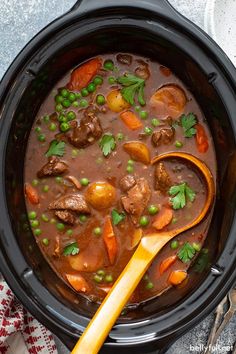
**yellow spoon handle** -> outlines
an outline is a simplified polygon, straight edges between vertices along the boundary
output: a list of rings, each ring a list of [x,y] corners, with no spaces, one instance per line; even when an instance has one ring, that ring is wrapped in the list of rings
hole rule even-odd
[[[133,292],[148,268],[151,262],[161,248],[170,240],[171,236],[167,234],[162,234],[157,240],[155,236],[144,237],[141,241],[135,252],[127,265],[104,300],[73,350],[71,354],[94,354],[98,353],[106,338]]]

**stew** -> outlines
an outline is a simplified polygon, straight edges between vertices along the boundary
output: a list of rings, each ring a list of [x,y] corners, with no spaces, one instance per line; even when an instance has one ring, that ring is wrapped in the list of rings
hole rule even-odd
[[[25,197],[32,231],[43,254],[60,277],[74,290],[95,301],[101,301],[129,260],[143,235],[181,226],[196,217],[203,207],[206,196],[205,185],[196,171],[190,166],[178,160],[169,160],[152,165],[151,161],[156,155],[171,151],[182,151],[190,153],[205,161],[215,178],[216,171],[215,154],[212,139],[204,116],[196,100],[180,80],[167,68],[148,58],[122,53],[94,57],[75,68],[58,82],[41,106],[30,134],[25,162]],[[177,237],[165,247],[156,258],[132,296],[129,302],[140,302],[161,294],[171,286],[186,286],[189,276],[187,271],[195,259],[199,272],[207,268],[207,250],[203,246],[211,216],[210,214],[201,224]]]

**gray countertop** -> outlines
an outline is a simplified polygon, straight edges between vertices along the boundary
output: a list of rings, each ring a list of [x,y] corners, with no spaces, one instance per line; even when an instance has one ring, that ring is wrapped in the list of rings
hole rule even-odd
[[[1,0],[0,23],[0,79],[8,67],[17,54],[32,37],[39,31],[54,19],[69,10],[71,6],[75,3],[75,0],[63,0],[59,1],[55,0]],[[200,351],[191,349],[190,345],[195,346],[205,345],[206,341],[214,316],[212,313],[207,318],[181,338],[168,350],[168,354],[179,354],[200,353]],[[206,0],[169,0],[172,5],[181,13],[201,27],[203,27],[203,22]],[[230,324],[221,336],[218,342],[219,350],[214,351],[214,353],[226,354],[228,352],[223,350],[223,346],[230,345],[235,341],[236,325],[236,318],[234,317]],[[56,339],[59,354],[65,354],[69,353],[60,341]]]

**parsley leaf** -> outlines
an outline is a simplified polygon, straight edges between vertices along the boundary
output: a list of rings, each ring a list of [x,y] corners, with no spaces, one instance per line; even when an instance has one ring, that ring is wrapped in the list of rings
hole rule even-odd
[[[124,212],[120,213],[115,209],[113,209],[111,213],[113,224],[116,225],[118,224],[125,219],[125,214]]]
[[[202,273],[206,268],[209,264],[209,260],[208,249],[204,248],[203,248],[200,253],[197,259],[193,269],[194,269],[194,271],[198,273]]]
[[[65,142],[61,141],[53,140],[50,144],[50,146],[48,150],[45,155],[47,156],[45,157],[49,157],[54,155],[62,157],[64,155],[65,151]]]
[[[185,137],[190,138],[196,134],[196,130],[194,127],[197,123],[196,116],[192,113],[187,114],[189,115],[185,115],[183,114],[180,119],[181,121],[181,125],[184,131],[184,135]]]
[[[78,254],[80,250],[79,249],[78,244],[79,243],[75,242],[73,243],[72,243],[66,246],[63,251],[63,255],[67,256],[70,255],[74,255]]]
[[[121,91],[121,93],[123,97],[126,101],[132,105],[134,105],[135,94],[136,96],[136,93],[138,97],[138,101],[142,106],[145,105],[144,92],[145,80],[131,74],[125,74],[122,76],[118,77],[117,82],[124,86]]]
[[[179,209],[185,207],[186,203],[186,199],[187,199],[192,202],[194,201],[196,194],[187,184],[188,183],[183,183],[181,184],[172,186],[169,190],[169,195],[173,196],[170,200],[172,204],[173,209]]]
[[[196,252],[196,251],[192,245],[190,243],[186,242],[181,248],[177,254],[179,259],[183,262],[186,263],[190,261],[194,256]]]
[[[116,145],[115,139],[113,135],[111,134],[104,134],[100,141],[99,145],[101,148],[104,156],[107,156],[115,149]]]

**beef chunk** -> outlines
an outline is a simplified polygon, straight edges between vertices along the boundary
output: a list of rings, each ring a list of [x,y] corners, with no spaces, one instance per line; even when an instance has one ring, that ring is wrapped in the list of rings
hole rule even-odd
[[[83,196],[79,194],[68,194],[66,195],[61,197],[55,201],[51,203],[50,204],[48,208],[52,210],[65,210],[74,212],[78,213],[89,214],[90,210]]]
[[[156,190],[160,190],[163,194],[164,193],[171,187],[172,183],[170,177],[165,168],[164,164],[161,162],[157,164],[155,170],[155,188]]]
[[[132,221],[135,225],[137,225],[141,216],[143,212],[147,206],[151,196],[151,191],[147,181],[143,178],[140,178],[132,188],[128,190],[127,195],[121,197],[121,201],[126,212],[130,214]]]
[[[136,184],[136,180],[134,176],[132,175],[127,175],[121,179],[120,182],[120,187],[123,192],[127,192],[130,189]]]
[[[56,156],[52,156],[48,158],[48,163],[45,164],[37,174],[38,178],[42,178],[51,176],[55,176],[60,175],[67,171],[68,169],[68,167],[66,163],[62,161],[57,157]]]
[[[127,65],[131,65],[132,61],[132,56],[128,54],[118,54],[116,57],[117,61],[122,64]]]
[[[139,65],[135,70],[135,74],[139,77],[145,80],[146,80],[150,77],[150,73],[148,64],[144,61],[142,60],[138,60]]]
[[[80,120],[80,124],[69,131],[67,135],[68,141],[74,146],[78,148],[82,148],[92,144],[101,137],[103,131],[100,122],[99,118],[96,116],[95,111],[93,108],[89,107],[84,113],[84,117]]]
[[[152,137],[152,142],[154,146],[159,146],[162,144],[166,145],[171,143],[173,140],[175,135],[175,131],[174,128],[170,127],[171,128],[164,128],[158,131],[153,132]]]
[[[55,216],[56,216],[62,221],[67,224],[72,225],[74,225],[76,221],[76,218],[74,214],[73,213],[73,212],[66,210],[59,210],[55,211]]]

